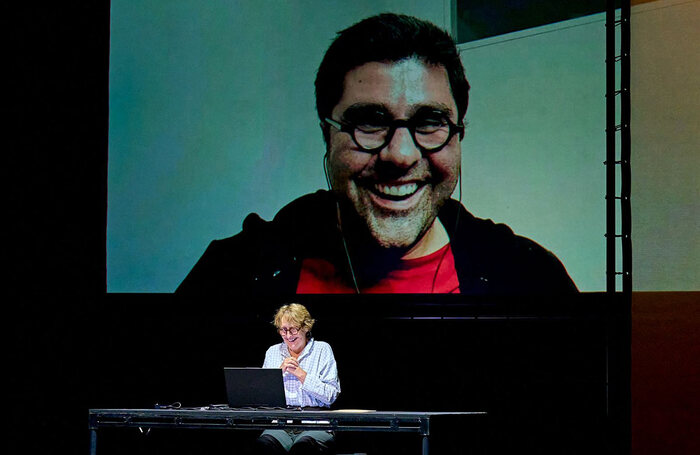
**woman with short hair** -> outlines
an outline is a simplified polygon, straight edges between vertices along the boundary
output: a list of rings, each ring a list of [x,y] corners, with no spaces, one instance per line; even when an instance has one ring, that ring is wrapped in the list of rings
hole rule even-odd
[[[305,407],[329,407],[336,399],[340,391],[336,362],[330,344],[315,340],[310,332],[315,322],[304,305],[296,303],[281,306],[274,315],[273,323],[282,338],[282,342],[272,346],[266,352],[263,368],[280,368],[283,374],[286,402],[288,406]],[[329,431],[308,431],[285,429],[285,430],[265,430],[257,441],[257,450],[264,453],[279,454],[292,454],[309,453],[324,454],[331,453],[335,442],[333,432]]]

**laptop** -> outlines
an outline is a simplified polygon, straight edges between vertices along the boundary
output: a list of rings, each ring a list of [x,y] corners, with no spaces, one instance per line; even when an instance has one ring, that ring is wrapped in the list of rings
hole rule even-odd
[[[249,367],[245,368],[231,367],[224,367],[224,374],[228,402],[228,406],[233,408],[246,407],[286,407],[282,370],[278,368],[261,368]]]

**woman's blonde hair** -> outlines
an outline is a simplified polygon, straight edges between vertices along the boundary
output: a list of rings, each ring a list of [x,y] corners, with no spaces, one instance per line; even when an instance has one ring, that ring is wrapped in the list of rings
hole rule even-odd
[[[274,317],[273,324],[278,330],[281,326],[284,319],[298,326],[301,330],[305,329],[307,332],[307,337],[310,337],[310,332],[315,322],[306,307],[297,303],[293,303],[284,305],[278,309]]]

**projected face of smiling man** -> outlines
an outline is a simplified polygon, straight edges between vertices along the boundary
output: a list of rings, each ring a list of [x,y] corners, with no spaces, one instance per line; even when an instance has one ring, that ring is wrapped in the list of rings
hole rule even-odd
[[[241,233],[223,242],[213,242],[178,289],[178,293],[195,295],[198,290],[225,295],[287,296],[291,294],[386,293],[543,294],[576,292],[576,287],[557,258],[536,243],[512,233],[508,227],[472,216],[459,201],[450,199],[459,180],[461,160],[460,142],[464,137],[470,87],[460,53],[451,35],[434,24],[412,16],[384,13],[361,20],[336,34],[319,65],[314,83],[317,114],[325,148],[322,160],[330,191],[317,191],[290,202],[269,223],[252,213],[246,220]]]
[[[398,127],[389,143],[378,151],[368,152],[359,148],[350,134],[332,128],[330,134],[328,164],[332,187],[366,225],[370,234],[380,247],[402,249],[405,258],[417,257],[432,253],[448,242],[446,231],[436,216],[440,208],[451,195],[458,181],[461,159],[459,135],[452,136],[445,146],[435,151],[421,150],[407,127]],[[413,57],[395,62],[368,62],[349,71],[345,76],[342,97],[332,111],[332,119],[353,124],[384,124],[393,120],[416,120],[416,124],[424,124],[443,119],[458,123],[457,109],[446,70],[442,65],[427,64],[421,59]]]

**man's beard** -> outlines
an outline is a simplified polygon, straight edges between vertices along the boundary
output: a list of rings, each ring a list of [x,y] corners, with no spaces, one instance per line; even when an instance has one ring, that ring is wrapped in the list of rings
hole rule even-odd
[[[351,207],[353,222],[349,223],[353,226],[353,231],[357,230],[362,231],[370,237],[374,246],[386,250],[395,250],[399,252],[406,252],[416,244],[429,229],[436,217],[440,206],[444,203],[445,197],[438,201],[432,201],[433,192],[426,192],[416,206],[411,209],[403,211],[386,210],[373,204],[367,192],[361,191],[348,203]],[[351,237],[359,232],[346,232]]]
[[[378,246],[387,249],[393,248],[407,251],[419,241],[432,224],[437,214],[429,206],[429,201],[423,201],[420,206],[406,213],[386,212],[378,208],[365,206],[361,207],[362,212],[359,214],[365,221],[370,234]]]

